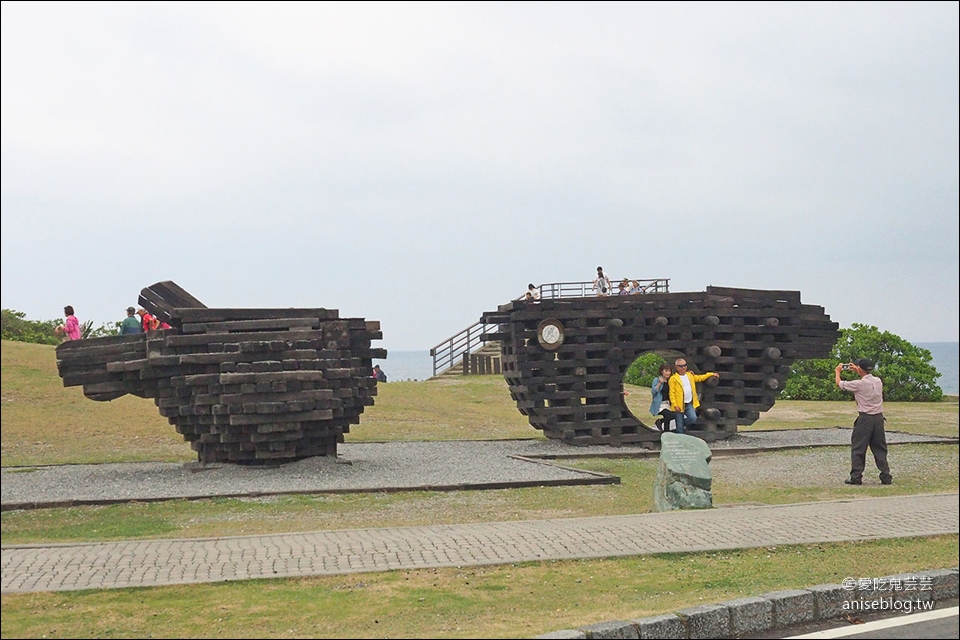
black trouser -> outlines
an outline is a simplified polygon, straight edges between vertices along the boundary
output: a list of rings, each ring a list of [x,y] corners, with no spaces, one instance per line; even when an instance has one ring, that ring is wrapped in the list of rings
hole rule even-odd
[[[855,482],[860,482],[865,468],[866,452],[869,446],[877,466],[880,471],[880,481],[886,483],[892,480],[887,459],[887,445],[885,437],[884,424],[885,419],[882,413],[873,415],[860,413],[854,424],[851,441],[851,470],[850,479]]]
[[[662,409],[659,414],[662,418],[663,422],[663,426],[662,430],[668,430],[671,421],[675,421],[676,417],[676,412],[669,409]]]

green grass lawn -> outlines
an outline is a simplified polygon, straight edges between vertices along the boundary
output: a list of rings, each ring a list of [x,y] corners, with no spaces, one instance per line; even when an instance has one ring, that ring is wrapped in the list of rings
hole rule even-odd
[[[957,565],[958,536],[769,548],[717,553],[661,555],[602,560],[530,563],[463,569],[446,569],[101,591],[2,595],[2,637],[520,637],[607,620],[640,617],[693,605],[840,580],[845,576],[870,577]],[[594,459],[563,463],[621,476],[622,484],[481,491],[329,495],[188,501],[7,512],[1,514],[3,544],[172,537],[202,537],[364,527],[627,514],[651,510],[655,460]],[[196,456],[148,400],[126,397],[105,404],[86,400],[79,388],[63,389],[56,373],[53,347],[7,342],[2,343],[2,464],[6,466],[133,461],[192,461]],[[842,447],[767,453],[748,458],[713,460],[715,504],[775,503],[950,491],[958,489],[957,446],[910,444],[891,447],[890,459],[897,479],[892,487],[841,485],[850,452]],[[541,438],[516,409],[501,377],[487,376],[381,385],[375,404],[346,438],[350,441]],[[780,402],[749,429],[769,429],[850,426],[855,411],[853,403]],[[888,429],[957,437],[956,400],[943,403],[887,403]],[[647,389],[628,389],[628,403],[645,418]]]

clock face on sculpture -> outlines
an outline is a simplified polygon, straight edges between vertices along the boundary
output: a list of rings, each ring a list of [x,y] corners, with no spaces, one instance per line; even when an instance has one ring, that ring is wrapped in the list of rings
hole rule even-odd
[[[561,338],[561,331],[554,325],[547,325],[542,329],[541,335],[544,341],[550,344],[553,344],[559,342]]]
[[[542,321],[538,328],[538,340],[543,348],[553,350],[557,349],[562,345],[564,338],[563,326],[558,320],[552,319]]]

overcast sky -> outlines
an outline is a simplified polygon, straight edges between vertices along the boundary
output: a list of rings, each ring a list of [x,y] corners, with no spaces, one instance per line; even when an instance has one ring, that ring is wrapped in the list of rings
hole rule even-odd
[[[699,291],[708,285],[799,290],[804,303],[821,305],[843,327],[865,322],[916,342],[958,341],[958,94],[958,3],[604,4],[380,4],[2,3],[2,305],[36,319],[57,319],[66,303],[97,324],[121,320],[143,286],[172,279],[210,307],[324,307],[382,322],[384,348],[425,351],[535,284],[590,280],[599,264],[614,278],[670,278],[671,291]]]

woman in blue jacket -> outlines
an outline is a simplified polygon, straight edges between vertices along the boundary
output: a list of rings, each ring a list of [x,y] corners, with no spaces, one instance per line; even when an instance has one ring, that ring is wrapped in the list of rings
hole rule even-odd
[[[671,366],[665,363],[658,369],[658,374],[653,380],[651,387],[652,402],[650,408],[651,415],[658,416],[656,423],[657,429],[662,431],[666,430],[670,430],[670,426],[676,416],[675,412],[671,410],[670,404],[668,380],[672,374]]]

